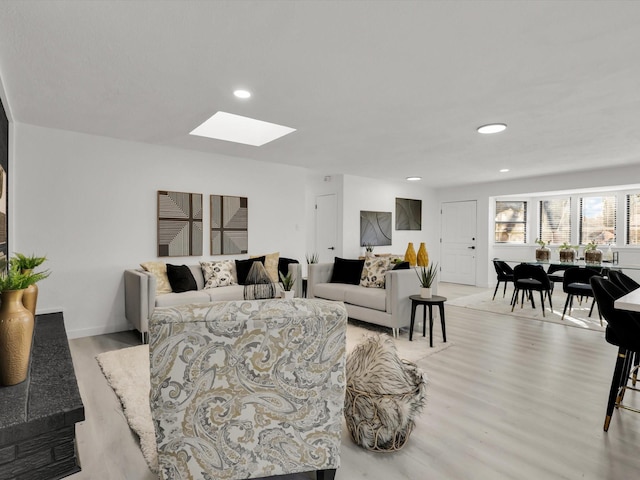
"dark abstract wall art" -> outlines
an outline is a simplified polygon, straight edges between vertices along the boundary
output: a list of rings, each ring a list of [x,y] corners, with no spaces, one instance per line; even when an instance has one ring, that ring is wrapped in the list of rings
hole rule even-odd
[[[7,116],[1,101],[0,102],[0,190],[1,188],[0,197],[0,268],[3,264],[5,267],[8,259],[8,173],[9,124]]]
[[[360,246],[368,245],[377,246],[392,245],[392,212],[360,211]]]
[[[214,195],[210,195],[211,215],[211,255],[220,255],[243,254],[248,252],[248,197]]]
[[[422,200],[417,200],[400,198],[396,198],[396,230],[421,230],[422,210],[421,212]]]
[[[202,194],[166,191],[158,191],[158,257],[191,256],[202,256],[203,248],[203,221]]]

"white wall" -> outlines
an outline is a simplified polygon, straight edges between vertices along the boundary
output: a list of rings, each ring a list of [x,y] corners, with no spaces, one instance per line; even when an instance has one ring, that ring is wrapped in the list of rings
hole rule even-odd
[[[478,230],[476,284],[484,287],[495,284],[495,272],[490,260],[495,257],[518,260],[525,258],[534,258],[535,244],[535,233],[528,246],[494,246],[492,235],[494,218],[492,213],[494,208],[489,201],[491,197],[519,194],[526,196],[539,193],[586,189],[610,189],[617,186],[623,191],[628,185],[640,182],[640,166],[633,166],[586,171],[578,171],[570,174],[545,176],[449,188],[438,189],[436,193],[439,203],[452,201],[477,200],[478,221],[477,226]],[[640,249],[619,245],[615,248],[620,252],[620,263],[635,264],[640,265]]]
[[[416,252],[421,242],[425,242],[429,254],[430,260],[439,261],[440,213],[434,190],[415,183],[393,182],[368,178],[345,175],[343,191],[343,223],[342,250],[344,258],[354,258],[364,254],[364,250],[360,245],[360,211],[373,211],[392,212],[392,246],[376,246],[373,253],[385,253],[404,254],[409,242],[413,242]],[[422,200],[422,231],[395,231],[395,197]]]
[[[145,261],[157,260],[157,190],[165,190],[204,193],[204,258],[209,258],[209,194],[247,196],[249,208],[249,253],[257,254],[279,251],[282,255],[304,261],[306,249],[305,194],[306,169],[162,147],[21,124],[13,124],[10,188],[11,252],[46,254],[50,260],[44,265],[52,270],[51,277],[41,282],[38,312],[63,311],[69,337],[85,336],[129,329],[124,314],[123,271]],[[170,264],[197,263],[200,257],[160,258]]]

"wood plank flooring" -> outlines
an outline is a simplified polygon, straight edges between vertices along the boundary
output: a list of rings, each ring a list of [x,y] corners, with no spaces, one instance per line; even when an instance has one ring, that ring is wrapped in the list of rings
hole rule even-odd
[[[345,426],[341,462],[336,478],[341,480],[498,479],[634,479],[640,476],[640,414],[616,410],[608,434],[602,431],[606,402],[617,349],[606,343],[602,333],[565,326],[451,306],[446,306],[447,336],[454,346],[419,362],[429,378],[427,406],[405,448],[393,454],[371,453],[353,445]],[[154,478],[143,459],[135,436],[129,429],[116,397],[106,382],[95,359],[98,353],[139,344],[139,336],[134,331],[70,340],[71,350],[86,411],[86,420],[77,427],[78,447],[82,470],[68,479],[116,480],[131,479],[150,480]],[[485,289],[440,283],[438,293],[451,298],[479,292]],[[629,392],[624,399],[640,408],[640,392]],[[316,478],[306,474],[281,477],[293,480]],[[434,344],[442,341],[436,321]]]

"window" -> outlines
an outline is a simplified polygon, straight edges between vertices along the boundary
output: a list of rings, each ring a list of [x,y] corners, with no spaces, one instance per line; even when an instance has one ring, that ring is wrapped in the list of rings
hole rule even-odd
[[[579,243],[583,245],[592,242],[599,244],[607,244],[616,242],[616,195],[604,196],[584,197],[580,199],[579,238]]]
[[[554,244],[571,243],[571,202],[569,197],[562,199],[557,199],[540,201],[540,225],[538,238],[550,244]]]
[[[640,193],[626,195],[626,245],[640,245]]]
[[[527,202],[523,201],[496,201],[495,232],[495,243],[526,243],[526,238]]]

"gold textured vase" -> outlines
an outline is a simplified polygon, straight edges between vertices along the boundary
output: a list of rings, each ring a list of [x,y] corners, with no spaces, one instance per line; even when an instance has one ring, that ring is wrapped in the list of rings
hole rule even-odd
[[[428,253],[424,242],[421,242],[417,254],[417,265],[420,266],[428,266],[429,260]]]
[[[28,371],[34,326],[34,316],[24,306],[22,302],[23,290],[8,290],[2,292],[0,310],[0,384],[7,386],[20,383],[26,379]]]
[[[417,258],[415,250],[412,242],[408,243],[407,251],[406,249],[404,260],[407,262],[409,262],[411,267],[415,267],[416,266]]]

